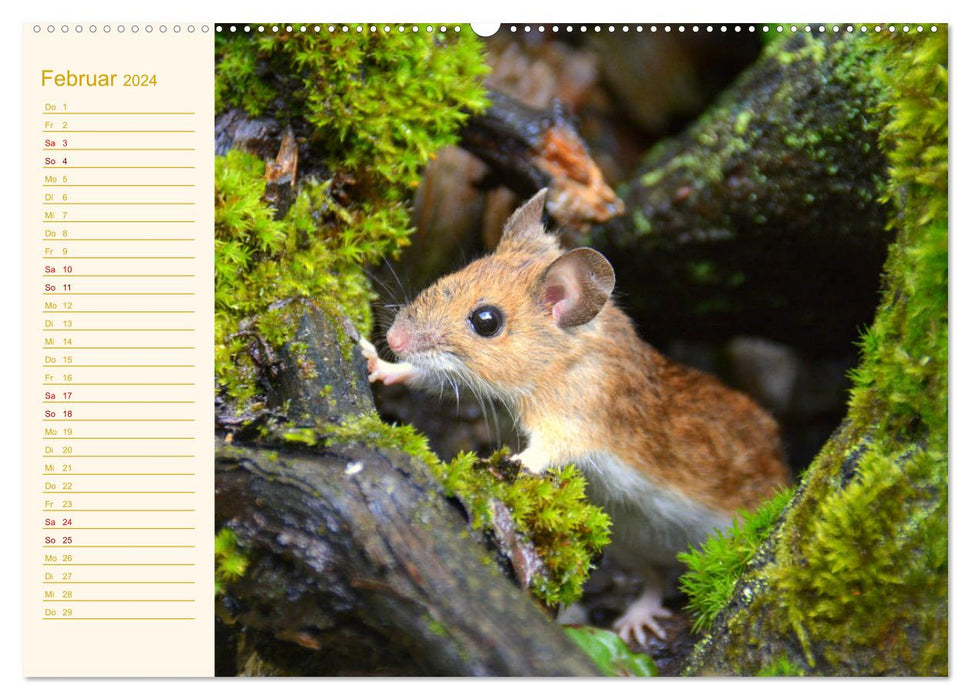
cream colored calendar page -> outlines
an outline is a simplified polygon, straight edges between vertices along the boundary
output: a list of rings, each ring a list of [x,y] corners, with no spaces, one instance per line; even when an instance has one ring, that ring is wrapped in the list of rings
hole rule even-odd
[[[27,24],[23,28],[23,599],[23,668],[26,676],[211,675],[213,671],[212,478],[212,201],[213,47],[211,27],[205,25]]]

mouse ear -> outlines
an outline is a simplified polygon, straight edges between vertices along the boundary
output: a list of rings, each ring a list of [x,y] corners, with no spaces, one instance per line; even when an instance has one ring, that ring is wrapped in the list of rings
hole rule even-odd
[[[548,193],[548,188],[542,188],[531,199],[514,211],[505,225],[499,247],[507,247],[523,243],[529,244],[541,241],[549,237],[543,227],[542,218]]]
[[[543,303],[550,308],[555,323],[561,327],[571,327],[587,323],[597,315],[609,298],[616,282],[612,266],[604,256],[591,248],[578,248],[562,255],[549,266],[542,277],[541,286]]]

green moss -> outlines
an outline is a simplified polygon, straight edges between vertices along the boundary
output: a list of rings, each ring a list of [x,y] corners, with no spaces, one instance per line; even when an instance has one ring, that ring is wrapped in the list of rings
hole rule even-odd
[[[913,653],[909,638],[921,639],[918,656],[903,659],[916,674],[947,673],[948,336],[947,103],[947,34],[904,35],[874,39],[880,51],[877,73],[891,91],[879,108],[891,114],[882,139],[891,167],[885,195],[896,211],[891,223],[899,232],[885,267],[886,290],[875,321],[862,340],[863,358],[855,372],[848,417],[853,428],[842,455],[816,461],[818,491],[812,517],[807,510],[784,531],[779,546],[796,545],[802,556],[778,575],[782,607],[792,628],[804,630],[806,656],[811,665],[820,652],[826,665],[838,663],[838,656],[847,645],[870,645],[896,656]],[[873,658],[871,669],[878,670],[891,662]],[[842,489],[832,487],[836,475],[847,481]]]
[[[250,358],[263,342],[275,348],[292,336],[292,329],[272,304],[297,296],[312,297],[330,317],[347,316],[364,335],[370,334],[372,288],[363,268],[393,257],[408,243],[411,232],[408,200],[423,167],[442,147],[455,143],[459,129],[470,113],[485,108],[485,91],[480,79],[486,70],[481,44],[467,26],[459,32],[380,35],[369,32],[276,32],[259,36],[219,34],[216,41],[216,110],[240,107],[251,115],[270,115],[293,129],[301,143],[299,173],[327,174],[301,177],[292,206],[281,212],[265,200],[264,161],[234,150],[216,159],[215,232],[216,379],[220,390],[242,410],[259,396],[255,367]],[[351,353],[351,343],[341,342],[342,351]]]
[[[734,593],[739,578],[753,558],[792,497],[792,490],[784,489],[754,512],[741,511],[727,532],[718,531],[698,548],[690,547],[688,551],[678,555],[678,559],[687,566],[687,572],[681,577],[680,588],[687,594],[689,601],[685,606],[694,616],[693,632],[708,629],[716,616],[729,601]]]
[[[222,528],[215,538],[214,550],[215,554],[215,591],[216,595],[224,594],[226,585],[239,579],[245,572],[249,562],[247,553],[238,546],[237,540],[234,532],[228,528]]]
[[[351,26],[347,32],[275,32],[255,37],[219,34],[216,45],[216,105],[243,107],[252,116],[268,114],[284,122],[305,121],[314,129],[314,145],[328,162],[341,165],[343,169],[361,171],[401,188],[398,195],[417,186],[421,167],[443,147],[455,143],[457,130],[472,112],[486,108],[485,90],[479,81],[487,71],[482,44],[468,26],[460,26],[458,32],[372,32]]]
[[[706,112],[690,129],[690,140],[703,148],[687,150],[668,158],[663,141],[645,157],[645,163],[664,161],[664,166],[647,169],[640,177],[640,185],[650,187],[675,174],[693,190],[719,183],[744,163],[748,179],[759,181],[758,164],[748,156],[769,135],[779,131],[778,139],[792,151],[806,155],[811,161],[825,165],[833,165],[826,147],[839,142],[855,129],[872,130],[876,128],[864,117],[865,105],[872,103],[872,85],[861,82],[860,76],[866,74],[865,65],[869,59],[865,42],[820,38],[811,34],[784,38],[772,31],[773,40],[764,44],[764,58],[784,66],[804,61],[827,64],[834,80],[840,83],[851,97],[815,110],[802,94],[812,86],[782,80],[774,85],[771,99],[773,103],[804,102],[805,108],[792,113],[793,121],[780,122],[764,104],[758,109],[731,94]],[[761,92],[756,92],[754,100],[763,100]]]
[[[751,111],[745,110],[737,113],[733,130],[736,135],[740,137],[744,135],[747,130],[748,126],[752,119],[753,115]]]
[[[518,530],[534,544],[545,565],[545,570],[532,580],[532,593],[547,605],[568,604],[580,598],[594,556],[609,542],[610,519],[602,510],[586,502],[584,478],[574,466],[551,470],[540,477],[524,474],[512,467],[502,451],[483,461],[469,453],[462,453],[446,465],[428,448],[427,440],[412,427],[385,424],[375,413],[367,413],[326,429],[328,443],[360,442],[374,447],[398,449],[414,456],[428,464],[448,495],[458,498],[469,513],[472,527],[482,530],[490,528],[492,521],[491,503],[497,500],[508,507]]]
[[[438,637],[443,637],[447,636],[447,630],[441,623],[427,615],[424,619],[428,629],[432,634]]]
[[[785,656],[779,656],[763,669],[754,674],[760,677],[801,677],[806,675],[805,669]]]
[[[284,320],[285,310],[270,308],[276,301],[299,296],[312,297],[327,309],[347,315],[363,333],[370,331],[370,301],[374,296],[361,264],[375,262],[400,247],[402,228],[386,221],[380,214],[369,218],[367,208],[354,215],[347,214],[329,197],[329,183],[305,179],[290,210],[279,221],[272,206],[264,202],[263,161],[253,156],[232,150],[225,156],[216,158],[215,185],[215,303],[216,377],[219,388],[243,405],[258,394],[255,367],[249,362],[250,349],[256,335],[272,346],[279,346],[292,336],[293,329]]]
[[[715,632],[698,646],[692,664],[693,671],[731,670],[744,673],[786,669],[765,661],[766,655],[785,656],[787,666],[811,673],[878,675],[891,674],[946,675],[948,671],[948,405],[947,33],[868,35],[872,75],[883,83],[883,100],[874,107],[887,125],[880,137],[891,167],[883,194],[894,210],[889,225],[898,232],[885,266],[884,294],[873,324],[862,339],[862,360],[852,375],[853,387],[846,422],[812,463],[778,526],[757,554],[757,565],[742,574],[740,585],[755,593],[747,601],[736,597],[719,615]],[[717,563],[704,560],[692,564],[698,578],[715,569]],[[698,602],[710,619],[714,605]],[[705,545],[713,552],[727,546],[718,542]]]

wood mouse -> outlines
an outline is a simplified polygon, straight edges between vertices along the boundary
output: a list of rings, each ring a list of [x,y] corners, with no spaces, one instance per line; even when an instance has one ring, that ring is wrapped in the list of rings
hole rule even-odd
[[[646,641],[645,629],[665,638],[657,619],[671,615],[662,605],[663,572],[678,567],[675,554],[701,542],[717,528],[726,528],[739,508],[752,509],[789,480],[775,421],[753,401],[703,372],[675,364],[637,336],[631,320],[610,300],[615,281],[613,268],[604,256],[589,247],[563,251],[557,238],[545,231],[541,220],[546,198],[545,188],[511,215],[495,252],[434,283],[399,311],[387,334],[387,343],[402,362],[381,361],[372,345],[363,340],[371,380],[442,391],[461,385],[507,406],[527,440],[527,448],[513,458],[536,475],[551,466],[573,463],[588,476],[590,500],[604,508],[613,519],[611,554],[625,565],[646,575],[646,589],[613,626],[626,641]]]

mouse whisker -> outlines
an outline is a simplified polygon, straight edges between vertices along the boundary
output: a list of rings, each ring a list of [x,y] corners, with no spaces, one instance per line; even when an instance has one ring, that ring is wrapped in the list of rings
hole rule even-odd
[[[399,292],[395,290],[390,286],[379,276],[373,272],[365,268],[364,271],[369,280],[382,292],[381,296],[394,300],[406,298],[406,296],[403,291]]]
[[[400,292],[401,298],[406,299],[409,297],[402,282],[396,271],[386,257],[381,258],[385,266],[387,267],[397,284]]]

